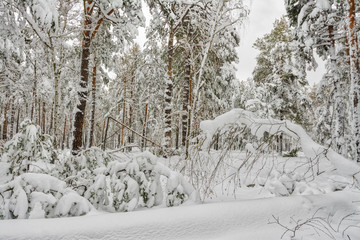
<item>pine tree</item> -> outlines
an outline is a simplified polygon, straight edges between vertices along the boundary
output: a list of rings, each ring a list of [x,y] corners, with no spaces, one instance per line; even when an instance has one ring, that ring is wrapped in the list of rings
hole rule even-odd
[[[77,155],[82,145],[83,131],[85,116],[85,111],[88,92],[87,88],[88,86],[89,68],[90,52],[91,42],[94,38],[103,22],[109,21],[113,23],[115,28],[114,32],[118,32],[122,35],[118,35],[120,43],[125,39],[129,39],[134,36],[126,36],[130,33],[130,29],[139,25],[142,21],[141,4],[140,2],[126,1],[118,1],[114,0],[109,3],[103,2],[98,3],[91,1],[84,0],[84,25],[82,45],[80,88],[78,90],[79,103],[77,106],[78,111],[76,111],[74,122],[74,126],[72,148],[72,153]],[[113,15],[122,17],[110,17]],[[124,22],[129,24],[122,25]]]
[[[290,27],[286,17],[280,19],[275,21],[273,30],[268,34],[263,37],[256,40],[254,47],[260,51],[257,60],[257,64],[253,73],[253,78],[257,88],[257,99],[264,103],[265,109],[262,110],[263,117],[271,117],[283,120],[285,119],[294,121],[305,126],[309,124],[309,119],[307,119],[307,113],[310,109],[310,104],[311,100],[306,96],[306,87],[307,83],[304,77],[303,70],[296,62],[300,57],[299,53],[294,46]]]

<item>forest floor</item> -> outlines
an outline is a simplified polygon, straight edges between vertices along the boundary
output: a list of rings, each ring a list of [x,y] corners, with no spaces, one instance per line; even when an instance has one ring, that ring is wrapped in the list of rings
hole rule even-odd
[[[234,177],[230,185],[225,186],[228,181],[220,180],[225,176],[231,176],[233,172],[247,157],[247,153],[234,151],[226,158],[226,170],[218,172],[218,181],[212,185],[213,194],[206,197],[204,203],[185,202],[182,206],[166,208],[162,205],[148,209],[143,207],[132,212],[108,213],[93,210],[85,216],[64,218],[42,219],[0,220],[0,240],[71,239],[122,239],[126,240],[151,239],[208,239],[261,240],[278,240],[283,239],[302,240],[360,240],[360,190],[351,184],[351,178],[346,178],[336,172],[329,161],[323,159],[318,163],[317,167],[321,174],[309,182],[299,178],[301,176],[309,180],[313,176],[304,157],[288,158],[276,156],[260,158],[249,168],[239,171],[242,177],[239,181],[239,176]],[[210,163],[219,158],[220,151],[214,151],[202,156],[211,157]],[[160,161],[169,166],[171,162],[175,162],[176,158],[170,160],[161,158]],[[242,185],[235,190],[231,190],[231,185]],[[208,166],[208,162],[204,161],[204,166]]]
[[[255,240],[280,240],[286,229],[275,223],[275,217],[285,226],[291,229],[296,226],[296,221],[300,224],[304,221],[309,219],[315,214],[313,220],[304,225],[297,231],[294,239],[304,239],[308,240],[317,239],[343,239],[360,240],[360,215],[350,216],[340,223],[341,219],[349,214],[354,213],[360,208],[355,204],[360,198],[360,191],[348,190],[318,195],[277,197],[243,200],[223,201],[216,199],[202,204],[165,208],[141,209],[133,212],[121,213],[111,213],[91,212],[88,216],[53,219],[0,220],[0,239],[35,239],[127,239],[222,239]],[[282,239],[290,239],[294,232],[288,232]],[[252,189],[253,193],[257,191]]]

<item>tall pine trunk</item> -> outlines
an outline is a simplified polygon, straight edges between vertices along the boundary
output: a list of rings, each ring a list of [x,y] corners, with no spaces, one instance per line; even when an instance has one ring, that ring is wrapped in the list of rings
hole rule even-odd
[[[79,152],[82,146],[83,129],[85,114],[86,104],[86,100],[88,92],[87,87],[88,87],[89,65],[90,54],[91,34],[91,19],[88,15],[90,10],[88,5],[85,3],[85,16],[82,46],[81,70],[80,72],[81,76],[80,81],[80,89],[78,89],[78,94],[79,102],[77,106],[77,110],[75,114],[73,135],[72,150],[72,154],[75,155]]]
[[[43,134],[45,134],[46,124],[46,120],[45,122],[46,118],[46,111],[45,106],[46,108],[45,102],[43,102],[42,109],[42,130]]]
[[[134,118],[133,110],[133,106],[134,102],[133,97],[133,90],[135,79],[134,72],[132,72],[130,87],[129,91],[130,95],[129,113],[129,125],[128,123],[129,128],[133,128],[133,116]],[[132,131],[128,136],[128,143],[132,144],[133,142],[134,144],[134,134]],[[131,151],[131,148],[128,149]]]
[[[186,31],[186,37],[185,56],[185,66],[184,85],[183,90],[182,123],[182,145],[185,147],[186,157],[188,156],[188,150],[190,134],[191,128],[190,130],[191,122],[191,90],[192,72],[191,51],[190,46],[192,46],[192,28],[190,19],[188,15],[184,19],[184,24]]]
[[[33,100],[31,108],[31,121],[34,121],[35,123],[34,118],[34,113],[36,105],[37,95],[37,70],[36,61],[35,59],[34,66],[34,77],[33,94]]]
[[[353,135],[355,150],[355,158],[357,162],[360,162],[360,108],[359,104],[360,86],[360,80],[359,73],[360,75],[358,50],[356,32],[355,4],[355,0],[347,0],[349,12],[348,13],[348,25],[349,23],[348,30],[349,39],[350,61],[350,72],[352,96],[353,114]]]
[[[122,79],[124,79],[124,87],[123,104],[123,110],[122,123],[125,124],[126,108],[126,89],[127,91],[126,84],[127,86],[126,81],[126,76]],[[120,146],[122,147],[124,144],[124,126],[122,126],[121,133],[121,139]]]
[[[145,106],[144,120],[143,129],[142,135],[145,137],[146,137],[147,131],[147,126],[148,110],[148,103],[146,103]],[[143,149],[146,148],[146,140],[145,142],[144,138],[141,139],[142,143],[141,145]]]
[[[55,51],[53,45],[51,48],[52,65],[54,77],[54,110],[53,119],[54,123],[53,127],[53,134],[54,138],[53,143],[55,147],[57,146],[58,138],[58,133],[59,113],[59,76],[60,74],[57,68],[56,62]]]
[[[334,86],[334,101],[335,115],[334,120],[335,124],[334,145],[337,152],[341,154],[346,154],[346,150],[344,137],[345,131],[345,108],[343,100],[343,96],[339,73],[337,65],[337,59],[335,42],[334,33],[334,28],[331,24],[328,28],[330,43],[330,51],[331,69],[331,73],[333,78]]]
[[[190,61],[190,54],[187,54],[186,59],[185,74],[183,86],[182,113],[182,146],[186,146],[187,145],[187,141],[188,125],[188,120],[189,116],[188,115],[189,111],[190,85],[191,64]]]
[[[96,61],[96,57],[94,57],[93,77],[92,80],[92,106],[90,124],[90,130],[89,143],[89,147],[92,147],[93,145],[94,133],[95,119],[96,101],[96,85],[97,75]]]
[[[10,100],[9,102],[5,104],[4,115],[3,120],[4,118],[3,122],[2,137],[3,140],[7,140],[7,133],[8,123],[7,112],[10,104]]]
[[[14,96],[12,99],[11,109],[10,122],[10,137],[11,139],[14,135],[14,131],[15,119],[15,109]]]
[[[52,103],[51,108],[50,121],[49,125],[48,134],[50,134],[52,130],[53,124],[53,108],[54,110],[53,105]]]
[[[67,116],[65,116],[64,124],[63,133],[63,137],[61,145],[61,148],[64,149],[66,136],[66,130],[67,120]]]
[[[173,56],[174,32],[173,21],[170,21],[169,31],[168,48],[168,78],[166,83],[165,98],[165,137],[164,141],[165,145],[165,149],[171,147],[172,124],[172,115],[171,117],[172,109],[172,104],[171,106],[172,101],[173,81]]]
[[[19,106],[18,108],[17,114],[16,125],[16,132],[17,134],[19,130],[19,126],[20,116],[21,110]]]

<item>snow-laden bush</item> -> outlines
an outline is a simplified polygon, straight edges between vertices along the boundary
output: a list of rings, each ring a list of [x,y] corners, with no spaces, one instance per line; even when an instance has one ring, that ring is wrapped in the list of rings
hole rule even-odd
[[[59,160],[56,165],[56,167],[52,173],[52,175],[56,176],[60,179],[62,179],[70,186],[75,188],[81,194],[83,194],[89,184],[90,180],[94,179],[97,173],[98,169],[106,167],[109,162],[115,160],[109,154],[99,148],[95,147],[90,148],[80,152],[76,156],[72,155],[70,151],[66,150],[59,154]]]
[[[0,186],[0,219],[9,219],[40,218],[47,218],[69,216],[79,216],[88,213],[92,207],[89,202],[74,191],[66,186],[66,183],[54,177],[45,174],[33,173],[25,173],[16,177],[11,181]]]
[[[131,211],[139,207],[151,207],[162,204],[165,200],[166,206],[174,206],[179,205],[189,199],[197,201],[197,194],[190,184],[186,182],[182,175],[171,170],[158,162],[157,157],[148,152],[134,155],[132,160],[124,162],[114,161],[110,162],[106,167],[101,167],[94,170],[94,178],[90,180],[83,194],[94,206],[100,209],[105,209],[109,211]],[[165,178],[166,186],[163,190],[161,178]]]
[[[67,216],[76,216],[86,214],[93,207],[101,210],[112,211],[131,211],[139,207],[150,207],[162,204],[169,206],[179,205],[189,199],[197,201],[197,194],[190,184],[186,182],[181,174],[172,171],[158,162],[156,157],[150,153],[141,153],[126,161],[117,160],[109,154],[98,148],[94,147],[84,150],[74,157],[68,150],[59,153],[54,150],[49,136],[42,134],[39,127],[26,120],[21,125],[21,131],[11,140],[5,144],[5,152],[2,157],[0,164],[2,168],[0,172],[0,218],[8,219],[15,218],[45,218]],[[166,187],[161,187],[165,181]]]
[[[325,194],[326,193],[342,190],[347,187],[353,185],[353,182],[351,178],[341,176],[337,175],[331,175],[319,176],[311,181],[307,181],[302,175],[294,172],[282,172],[275,170],[273,170],[268,178],[265,182],[264,186],[268,191],[276,196],[303,195]]]
[[[51,137],[48,135],[41,133],[40,127],[32,123],[29,119],[25,119],[20,125],[20,131],[9,141],[5,143],[4,148],[4,152],[1,158],[1,162],[9,163],[8,173],[16,176],[30,171],[33,172],[43,172],[47,170],[45,166],[49,163],[54,163],[57,158],[57,155],[53,147]]]

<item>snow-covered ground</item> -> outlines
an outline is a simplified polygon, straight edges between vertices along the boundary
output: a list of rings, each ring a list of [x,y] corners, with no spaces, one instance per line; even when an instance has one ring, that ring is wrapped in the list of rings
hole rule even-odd
[[[7,145],[9,149],[3,156],[0,168],[0,201],[0,217],[14,220],[0,220],[0,239],[181,239],[214,239],[275,240],[282,239],[301,240],[360,240],[360,214],[359,165],[312,141],[305,131],[297,126],[286,122],[255,121],[244,111],[232,111],[233,117],[225,116],[226,121],[222,121],[221,117],[202,125],[207,128],[206,134],[211,137],[220,124],[227,123],[248,121],[252,131],[262,137],[262,130],[274,131],[274,127],[293,134],[302,150],[297,152],[296,157],[271,151],[271,146],[264,150],[257,142],[248,141],[244,150],[227,150],[225,142],[222,150],[197,151],[191,154],[191,162],[179,155],[168,158],[157,157],[149,152],[133,151],[129,153],[113,152],[112,157],[98,148],[93,148],[86,150],[76,158],[67,156],[71,154],[68,150],[59,154],[59,161],[47,171],[53,175],[36,172],[20,173],[24,168],[21,161],[16,165],[19,153],[28,156],[28,152],[23,149],[13,151],[17,145],[11,142]],[[78,166],[73,163],[81,163],[81,169],[61,171],[66,164]],[[44,149],[35,140],[26,142],[36,144],[27,149]],[[39,164],[39,156],[33,155],[33,162]],[[75,185],[60,179],[79,181]],[[235,114],[247,114],[246,118],[236,117]],[[11,164],[18,168],[10,174]],[[86,213],[86,216],[55,218],[62,216],[78,216]],[[165,207],[184,203],[178,207]],[[31,139],[41,139],[38,134]],[[86,186],[83,191],[76,186]],[[31,151],[36,153],[49,151]],[[199,204],[199,198],[205,202]],[[17,137],[27,137],[23,134]],[[52,154],[42,154],[46,157]],[[34,129],[30,124],[29,129]]]
[[[52,219],[0,220],[0,239],[63,239],[190,239],[214,239],[275,240],[280,239],[285,230],[277,224],[268,224],[274,221],[273,216],[279,218],[281,223],[292,228],[295,224],[290,222],[292,217],[296,220],[305,220],[320,209],[319,214],[323,214],[324,219],[330,217],[334,228],[337,228],[338,222],[345,215],[356,211],[355,199],[360,199],[360,193],[352,191],[343,191],[320,195],[298,196],[266,198],[253,200],[244,200],[208,203],[170,208],[144,209],[138,211],[125,213],[92,213],[86,216],[68,218]],[[353,217],[352,222],[344,221],[340,227],[339,232],[339,238],[345,228],[350,225],[356,225],[345,232],[350,235],[352,240],[360,240],[360,218]],[[296,235],[301,239],[330,239],[320,232],[318,236],[312,228],[301,228]],[[283,239],[289,239],[290,234],[286,234]]]

